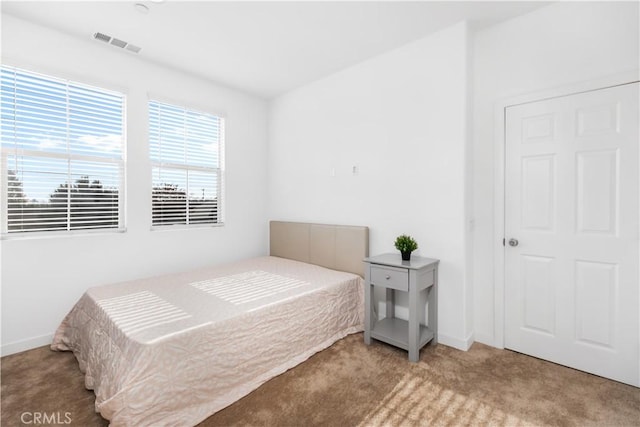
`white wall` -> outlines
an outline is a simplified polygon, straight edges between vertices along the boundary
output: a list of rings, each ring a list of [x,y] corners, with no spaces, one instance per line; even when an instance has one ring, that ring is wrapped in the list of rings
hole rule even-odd
[[[637,2],[562,2],[545,7],[475,34],[473,69],[473,133],[474,137],[473,166],[473,201],[475,225],[474,240],[474,324],[476,340],[489,344],[495,344],[494,315],[494,273],[493,268],[494,222],[494,172],[499,165],[494,165],[494,105],[499,99],[578,83],[639,68],[639,11]]]
[[[122,91],[127,94],[127,232],[11,240],[1,240],[2,326],[2,353],[6,354],[49,343],[51,336],[62,319],[87,287],[119,281],[183,270],[267,253],[267,163],[267,102],[170,69],[144,62],[132,55],[92,40],[83,41],[3,14],[2,19],[2,62],[61,77]],[[181,104],[226,116],[226,222],[225,226],[174,231],[151,231],[151,176],[147,145],[147,92]]]
[[[441,342],[466,349],[470,340],[467,299],[468,287],[465,281],[465,147],[467,131],[467,25],[463,23],[364,62],[281,96],[271,103],[269,121],[269,217],[290,220],[365,225],[370,227],[370,251],[372,255],[387,252],[396,252],[393,243],[397,234],[408,233],[415,237],[420,246],[416,254],[440,259],[439,328]],[[358,167],[357,176],[352,173],[352,166]]]

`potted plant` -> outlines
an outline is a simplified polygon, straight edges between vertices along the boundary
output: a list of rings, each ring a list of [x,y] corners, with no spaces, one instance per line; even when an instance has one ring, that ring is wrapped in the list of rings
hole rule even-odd
[[[402,256],[402,260],[407,261],[411,259],[411,254],[414,250],[418,249],[418,244],[411,236],[403,234],[397,237],[395,241],[395,248],[399,250]]]

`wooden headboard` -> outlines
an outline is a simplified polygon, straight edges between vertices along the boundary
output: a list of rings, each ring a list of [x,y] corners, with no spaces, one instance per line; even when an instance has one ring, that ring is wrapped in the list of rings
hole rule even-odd
[[[336,270],[357,274],[364,277],[364,266],[363,259],[369,255],[369,227],[316,224],[292,222],[270,221],[270,255],[304,262],[317,265]]]

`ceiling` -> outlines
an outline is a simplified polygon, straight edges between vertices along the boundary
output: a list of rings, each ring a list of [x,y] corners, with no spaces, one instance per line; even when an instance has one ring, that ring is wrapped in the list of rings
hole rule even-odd
[[[98,43],[92,36],[98,31],[141,47],[139,58],[175,68],[266,98],[270,98],[432,33],[463,20],[468,20],[474,28],[482,28],[549,4],[545,2],[421,1],[358,1],[236,2],[160,0],[116,1],[10,1],[2,0],[2,12]],[[137,2],[149,9],[147,13],[139,13]],[[122,54],[134,54],[123,50]]]

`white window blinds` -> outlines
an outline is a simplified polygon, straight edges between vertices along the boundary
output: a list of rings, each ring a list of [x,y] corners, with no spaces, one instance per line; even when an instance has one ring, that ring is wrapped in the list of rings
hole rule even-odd
[[[221,117],[155,101],[149,101],[149,110],[150,154],[152,163],[152,226],[160,226],[205,224],[219,224],[223,223],[222,210],[224,147],[224,121]]]
[[[124,139],[123,130],[124,95],[103,89],[30,72],[2,65],[0,86],[1,98],[1,158],[0,169],[2,173],[2,234],[44,231],[60,231],[123,228]]]

